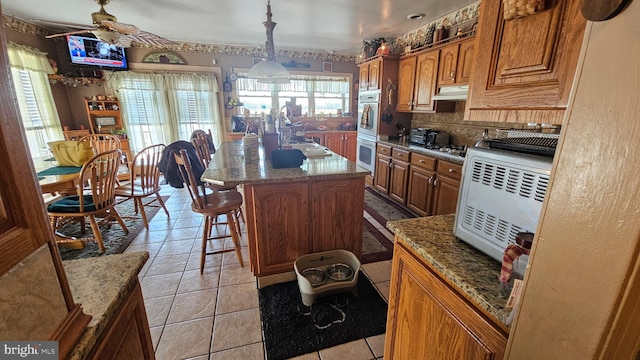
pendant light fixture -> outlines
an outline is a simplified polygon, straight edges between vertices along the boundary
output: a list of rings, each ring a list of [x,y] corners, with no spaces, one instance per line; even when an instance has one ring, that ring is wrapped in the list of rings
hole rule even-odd
[[[262,22],[266,29],[267,40],[265,44],[265,48],[267,53],[267,58],[253,66],[246,75],[249,78],[257,79],[257,81],[261,83],[282,84],[286,84],[290,82],[290,74],[282,65],[276,62],[273,40],[273,30],[277,24],[271,20],[272,14],[270,4],[270,0],[267,1],[267,21]]]

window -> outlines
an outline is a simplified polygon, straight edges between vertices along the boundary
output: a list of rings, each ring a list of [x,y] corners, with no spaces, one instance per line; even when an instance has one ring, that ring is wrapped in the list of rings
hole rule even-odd
[[[349,112],[350,100],[350,78],[342,76],[313,76],[293,75],[290,84],[276,85],[258,83],[255,79],[239,78],[236,82],[239,101],[243,103],[243,107],[249,109],[252,114],[268,113],[271,108],[283,109],[287,102],[291,102],[295,99],[295,104],[301,106],[302,115],[306,114],[309,116],[322,114],[326,115],[330,114],[335,115],[340,111]]]
[[[163,143],[167,144],[180,140],[189,140],[193,131],[198,129],[205,130],[211,129],[216,142],[221,141],[222,126],[218,101],[218,88],[216,79],[213,75],[191,74],[159,74],[128,72],[115,73],[109,81],[109,86],[117,91],[122,107],[123,120],[133,149],[138,150],[153,144]]]
[[[25,46],[9,43],[8,50],[13,82],[15,87],[19,110],[32,159],[36,168],[44,167],[43,160],[50,157],[47,142],[63,139],[61,124],[58,115],[48,79],[48,75],[52,70],[45,53]]]

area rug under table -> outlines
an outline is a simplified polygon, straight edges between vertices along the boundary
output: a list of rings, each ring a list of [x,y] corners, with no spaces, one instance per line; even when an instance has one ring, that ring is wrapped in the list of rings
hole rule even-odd
[[[259,290],[259,303],[267,356],[268,360],[286,359],[356,340],[385,333],[387,308],[387,304],[365,275],[360,271],[357,284],[358,294],[355,298],[350,292],[321,297],[310,307],[303,305],[297,281],[292,281],[268,286]]]

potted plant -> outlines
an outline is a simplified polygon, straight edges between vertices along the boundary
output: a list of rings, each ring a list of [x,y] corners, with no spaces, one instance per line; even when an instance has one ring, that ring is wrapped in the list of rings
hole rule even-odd
[[[127,137],[126,131],[123,127],[122,129],[115,128],[111,130],[111,134],[115,135],[122,139],[126,139]]]

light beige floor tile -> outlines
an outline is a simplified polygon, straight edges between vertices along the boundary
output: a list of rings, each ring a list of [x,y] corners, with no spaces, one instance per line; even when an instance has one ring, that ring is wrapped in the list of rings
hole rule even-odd
[[[181,218],[177,219],[173,225],[172,229],[189,228],[198,227],[199,225],[200,227],[203,222],[203,217],[201,216],[199,217]]]
[[[250,283],[255,284],[255,277],[248,266],[240,267],[241,266],[233,267],[224,267],[224,276],[221,276],[219,286],[225,286],[241,284],[246,283]]]
[[[342,360],[346,359],[353,360],[370,360],[375,358],[369,347],[364,339],[360,339],[358,340],[336,346],[331,348],[325,349],[319,351],[321,360]]]
[[[388,261],[383,261],[372,263],[362,265],[363,270],[367,275],[371,282],[376,283],[385,281],[389,281],[391,277],[391,261],[387,260]]]
[[[141,283],[142,290],[144,298],[146,299],[171,295],[175,294],[183,273],[173,273],[171,274],[167,274],[152,276],[147,275],[143,279]]]
[[[155,298],[145,299],[144,302],[150,328],[151,327],[163,326],[167,320],[167,317],[174,301],[174,295],[168,296]]]
[[[165,241],[156,256],[167,256],[181,254],[189,254],[193,245],[194,240],[190,239],[191,240],[169,241]]]
[[[153,220],[149,222],[149,231],[151,231],[168,230],[172,228],[174,220],[168,219],[170,220],[159,220],[153,221]]]
[[[375,336],[371,337],[365,339],[373,353],[373,354],[376,358],[380,358],[383,357],[384,353],[384,346],[385,334]]]
[[[148,260],[146,261],[138,275],[140,282],[146,274],[152,263],[153,259],[154,258],[150,255]]]
[[[209,355],[200,355],[202,356],[191,357],[184,360],[207,360],[209,359]]]
[[[165,326],[159,326],[155,327],[151,327],[150,330],[153,346],[155,352],[155,348],[156,349],[163,330]]]
[[[217,251],[220,250],[224,250],[224,240],[208,240],[207,243],[207,252]],[[191,249],[191,252],[200,254],[202,247],[202,240],[200,236],[198,236],[196,240],[195,240]]]
[[[381,294],[388,303],[390,287],[390,281],[386,281],[384,282],[380,282],[375,284],[376,287]]]
[[[143,251],[147,251],[149,254],[150,260],[147,261],[150,262],[155,257],[162,246],[162,242],[156,242],[158,243],[137,244],[133,244],[135,243],[130,244],[125,251],[126,253]]]
[[[298,356],[290,359],[291,360],[319,360],[320,358],[320,356],[318,352],[312,352],[314,353],[310,353]],[[346,359],[344,360],[348,360],[350,359]]]
[[[163,274],[183,272],[185,269],[189,256],[189,254],[176,254],[178,255],[164,256],[159,256],[155,257],[152,264],[147,273],[147,276],[158,275]]]
[[[198,227],[191,228],[182,228],[171,230],[167,235],[165,241],[171,241],[190,240],[194,240],[197,238],[199,239],[201,234]]]
[[[264,360],[264,355],[263,342],[252,344],[218,352],[210,354],[209,360],[249,360],[247,359],[256,360]]]
[[[223,253],[223,258],[222,265],[223,267],[230,266],[235,266],[239,265],[238,259],[236,253],[234,252]],[[242,255],[243,263],[245,267],[249,266],[249,251],[248,247],[242,247],[241,250]]]
[[[255,343],[262,341],[262,336],[259,309],[255,308],[216,316],[214,326],[212,343],[211,344],[211,353]]]
[[[221,267],[223,256],[222,254],[216,254],[214,255],[207,255],[205,258],[205,268],[213,268],[218,269]],[[189,256],[188,261],[186,266],[186,270],[191,270],[200,269],[200,252],[192,252]]]
[[[167,324],[214,316],[215,312],[216,304],[217,289],[209,289],[200,291],[185,293],[176,295],[167,319]]]
[[[220,277],[219,269],[215,268],[205,268],[204,274],[200,274],[199,270],[188,270],[184,272],[178,288],[177,293],[181,293],[204,290],[207,289],[217,288],[219,283],[219,275]]]
[[[244,283],[246,284],[232,285],[218,288],[218,297],[216,315],[229,313],[258,307],[258,292],[254,283]]]
[[[142,230],[136,237],[131,244],[136,244],[159,243],[163,242],[170,231],[166,230],[150,231]]]
[[[209,317],[180,323],[166,325],[157,348],[155,356],[157,360],[165,360],[182,359],[204,355],[208,354],[213,321],[213,317]]]

